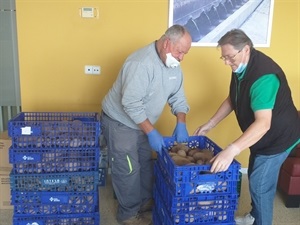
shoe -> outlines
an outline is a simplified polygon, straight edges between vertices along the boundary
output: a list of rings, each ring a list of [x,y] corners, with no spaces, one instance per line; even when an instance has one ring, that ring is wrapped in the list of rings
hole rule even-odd
[[[137,214],[137,215],[130,218],[121,222],[122,225],[152,225],[152,219],[147,218],[141,215],[142,214]]]
[[[236,225],[253,225],[253,224],[255,220],[255,219],[250,213],[246,213],[243,217],[236,217],[235,219]]]
[[[149,199],[146,203],[142,205],[139,211],[141,213],[145,212],[152,211],[152,209],[154,205],[154,201],[151,197],[151,199]]]

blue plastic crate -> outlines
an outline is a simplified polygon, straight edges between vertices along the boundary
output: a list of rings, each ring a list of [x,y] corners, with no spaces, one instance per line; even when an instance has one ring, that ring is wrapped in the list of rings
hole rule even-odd
[[[170,213],[183,212],[188,212],[191,207],[195,211],[205,209],[209,207],[215,208],[216,207],[218,208],[236,210],[238,205],[238,192],[232,193],[227,193],[227,191],[220,191],[214,190],[210,192],[208,190],[204,193],[200,193],[183,196],[178,196],[174,195],[169,187],[165,181],[161,176],[160,172],[156,168],[155,173],[156,174],[155,181],[155,188],[163,197],[164,202],[166,203],[167,209]],[[156,191],[154,191],[154,199],[156,194]]]
[[[180,182],[174,183],[170,178],[168,174],[165,170],[160,163],[156,162],[154,166],[155,181],[158,186],[167,190],[176,197],[196,197],[200,195],[207,195],[230,194],[237,194],[237,185],[238,181],[227,180],[221,179],[216,179],[213,174],[208,174],[201,179],[203,180],[191,182]],[[206,179],[207,176],[211,176],[215,179]]]
[[[100,122],[98,113],[89,113],[53,112],[22,112],[8,122],[8,133],[12,140],[12,144],[13,148],[24,148],[22,149],[31,148],[62,148],[85,147],[83,148],[92,147],[99,147],[100,127]]]
[[[187,224],[196,225],[218,225],[231,224],[235,224],[234,218],[235,210],[227,210],[220,208],[213,208],[203,209],[199,211],[193,211],[193,207],[189,208],[189,211],[187,212],[169,213],[166,208],[166,206],[161,196],[158,194],[155,198],[155,208],[162,224],[167,225],[189,225]]]
[[[98,191],[99,174],[97,170],[96,172],[78,172],[60,173],[38,174],[10,174],[11,190],[14,191],[45,191],[68,192],[89,192]]]
[[[99,168],[99,186],[105,186],[106,184],[107,169],[105,168]]]
[[[163,190],[158,186],[154,186],[154,199],[161,198],[165,205],[167,212],[171,215],[189,213],[196,213],[204,211],[210,211],[212,214],[216,209],[218,210],[233,211],[237,210],[238,203],[238,199],[237,194],[233,195],[229,194],[207,195],[209,194],[190,197],[175,197],[171,195],[165,189]]]
[[[170,219],[168,218],[163,218],[161,219],[158,212],[160,210],[156,207],[154,207],[153,211],[152,209],[153,214],[153,218],[152,216],[153,221],[153,225],[187,225],[191,223],[182,222],[184,223],[175,223],[177,224],[172,223]],[[206,223],[199,222],[201,223],[192,223],[192,225],[236,225],[236,223],[235,222],[221,223],[215,222],[217,223],[212,222]]]
[[[156,207],[154,207],[152,211],[152,219],[153,225],[164,225],[166,224],[162,223],[157,212],[156,211]]]
[[[241,166],[239,162],[234,159],[227,171],[211,174],[209,172],[211,168],[211,165],[193,165],[177,166],[167,152],[176,144],[175,137],[164,137],[164,141],[167,149],[162,151],[162,155],[158,155],[158,159],[159,163],[163,166],[171,179],[174,183],[183,182],[191,182],[215,180],[239,180],[239,170]],[[204,136],[190,136],[187,145],[189,148],[210,149],[215,155],[221,151],[222,149],[218,146],[210,139]]]
[[[91,213],[95,212],[99,210],[99,203],[98,192],[34,192],[19,192],[11,191],[11,204],[14,205],[14,214],[27,215],[66,214],[81,213]]]
[[[13,218],[13,225],[99,225],[100,223],[100,216],[98,212],[94,212],[96,213],[80,214],[68,214],[60,215],[54,214],[48,215],[26,216],[14,215]]]
[[[98,148],[89,148],[55,149],[18,149],[10,148],[9,153],[9,160],[12,165],[12,171],[14,174],[33,173],[50,173],[71,172],[94,171],[98,170],[100,154],[100,150],[98,146]]]

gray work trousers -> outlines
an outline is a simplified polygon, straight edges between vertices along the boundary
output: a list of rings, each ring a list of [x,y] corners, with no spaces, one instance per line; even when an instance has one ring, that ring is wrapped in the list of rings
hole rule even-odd
[[[136,215],[142,205],[152,198],[153,184],[153,169],[152,150],[149,144],[147,136],[140,130],[132,129],[117,121],[110,118],[104,113],[101,114],[101,127],[106,144],[107,142],[109,163],[111,167],[111,171],[112,183],[115,194],[119,203],[117,213],[117,220],[122,221]]]

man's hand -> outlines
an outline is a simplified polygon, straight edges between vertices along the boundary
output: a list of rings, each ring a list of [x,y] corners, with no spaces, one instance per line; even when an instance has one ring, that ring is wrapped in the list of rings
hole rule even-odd
[[[174,130],[173,135],[174,136],[175,136],[177,142],[179,143],[183,143],[188,142],[189,136],[189,135],[186,128],[186,124],[181,122],[178,122]]]
[[[165,147],[165,144],[163,138],[159,132],[155,129],[154,129],[147,134],[149,142],[150,145],[152,149],[159,153],[161,155],[163,147]]]
[[[235,156],[237,156],[240,152],[241,151],[238,147],[233,144],[231,144],[223,150],[214,157],[211,161],[212,162],[213,162],[210,172],[214,173],[221,172],[228,170],[228,169],[232,162]]]
[[[193,134],[194,135],[200,136],[201,135],[206,135],[206,133],[210,131],[213,127],[215,127],[216,124],[211,120],[208,121],[208,122],[202,125],[195,130]]]

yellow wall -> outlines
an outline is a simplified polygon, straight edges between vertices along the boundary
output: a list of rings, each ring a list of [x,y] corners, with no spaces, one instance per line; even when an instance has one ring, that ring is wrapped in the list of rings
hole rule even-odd
[[[114,81],[124,60],[131,52],[160,37],[167,27],[168,23],[168,0],[162,0],[40,0],[16,0],[21,88],[22,111],[100,111],[100,102]],[[182,64],[185,75],[185,89],[191,108],[188,118],[188,127],[190,134],[212,115],[228,93],[228,86],[230,75],[230,71],[219,58],[220,52],[214,47],[192,47]],[[297,107],[300,108],[300,69],[299,42],[300,24],[299,17],[300,5],[298,0],[275,0],[271,47],[258,49],[268,54],[278,62],[285,71],[292,90],[294,101]],[[222,147],[224,147],[241,134],[233,114],[228,119],[224,120],[221,124],[207,135]],[[163,135],[170,135],[174,128],[175,120],[167,107],[156,126]],[[79,16],[79,7],[91,6],[99,9],[99,19],[84,19]],[[84,74],[84,65],[100,65],[102,71],[100,76],[89,76]],[[246,167],[248,151],[244,151],[237,159]]]

